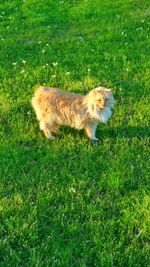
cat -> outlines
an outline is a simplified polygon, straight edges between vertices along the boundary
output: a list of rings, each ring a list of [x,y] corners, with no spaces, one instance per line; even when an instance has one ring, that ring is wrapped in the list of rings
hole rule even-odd
[[[55,138],[53,134],[57,134],[60,126],[62,125],[66,125],[70,126],[79,130],[84,129],[87,137],[92,140],[98,141],[98,139],[95,135],[97,126],[100,122],[107,123],[112,114],[111,110],[114,106],[114,100],[112,90],[104,87],[98,87],[92,90],[86,95],[82,95],[74,93],[66,92],[60,89],[40,86],[35,92],[34,96],[32,99],[32,105],[35,111],[37,119],[39,122],[40,128],[44,133],[47,138],[51,139]]]

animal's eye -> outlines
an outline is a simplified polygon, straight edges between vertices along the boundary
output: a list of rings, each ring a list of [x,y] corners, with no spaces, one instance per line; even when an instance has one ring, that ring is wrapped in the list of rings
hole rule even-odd
[[[99,102],[103,101],[101,100],[103,99],[98,99]]]

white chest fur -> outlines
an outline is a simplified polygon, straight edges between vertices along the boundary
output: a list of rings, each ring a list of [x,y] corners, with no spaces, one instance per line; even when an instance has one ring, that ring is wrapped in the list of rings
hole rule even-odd
[[[107,123],[107,122],[111,116],[112,114],[112,112],[109,107],[102,109],[99,114],[100,120],[102,123]]]
[[[110,108],[108,107],[104,108],[100,110],[97,110],[96,107],[93,111],[91,107],[90,108],[89,106],[88,111],[93,119],[97,119],[96,120],[101,122],[103,123],[107,123],[107,122],[111,116],[112,114],[112,112]]]

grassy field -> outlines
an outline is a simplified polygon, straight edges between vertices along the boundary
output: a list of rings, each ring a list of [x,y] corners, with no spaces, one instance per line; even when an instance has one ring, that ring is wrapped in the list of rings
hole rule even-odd
[[[149,135],[148,126],[150,115],[149,107],[150,83],[150,4],[148,0],[119,0],[115,1],[107,0],[81,0],[77,1],[73,0],[58,1],[54,0],[2,0],[0,6],[0,42],[1,46],[0,59],[0,137],[1,141],[0,154],[0,267],[14,266],[27,267],[73,267],[150,267],[150,248],[149,244],[150,230],[149,210],[150,205],[148,164],[149,146]],[[61,127],[61,137],[52,142],[46,139],[40,130],[31,106],[31,97],[37,84],[53,86],[83,94],[98,85],[113,88],[115,100],[115,108],[113,116],[107,125],[99,125],[97,134],[101,141],[95,143],[91,142],[85,138],[84,133],[65,127]]]

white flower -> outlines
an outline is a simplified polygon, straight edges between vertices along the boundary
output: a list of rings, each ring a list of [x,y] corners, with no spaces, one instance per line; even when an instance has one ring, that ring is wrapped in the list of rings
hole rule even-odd
[[[28,111],[27,114],[30,115],[31,113],[31,111]]]
[[[46,63],[45,66],[48,66],[48,63]]]
[[[53,62],[53,65],[54,67],[58,65],[58,62]]]
[[[70,72],[66,72],[66,75],[70,75]]]
[[[72,188],[69,189],[69,193],[70,192],[76,193],[76,189],[72,187]]]
[[[52,78],[55,78],[56,76],[57,75],[52,75]]]
[[[24,73],[25,71],[23,68],[20,73]]]
[[[13,66],[16,66],[17,64],[17,62],[12,63]]]
[[[45,50],[42,50],[42,53],[45,53]]]
[[[23,62],[21,63],[26,64],[26,61],[24,60],[21,61]]]
[[[88,71],[89,72],[92,70],[89,68]]]
[[[49,46],[48,42],[46,45],[47,46]]]
[[[38,44],[41,44],[43,42],[39,41]]]
[[[142,30],[144,28],[140,27],[135,29],[137,30],[136,31]]]
[[[82,41],[84,40],[82,36],[79,36],[79,40]]]

